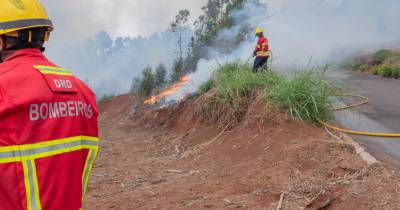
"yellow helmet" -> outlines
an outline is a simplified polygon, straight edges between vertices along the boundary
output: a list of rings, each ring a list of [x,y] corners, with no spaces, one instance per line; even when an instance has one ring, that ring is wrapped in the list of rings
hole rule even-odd
[[[53,25],[51,20],[50,20],[46,11],[42,4],[37,0],[3,0],[0,9],[0,35],[9,34],[15,37],[15,32],[24,29],[39,27],[43,27],[48,28],[49,32],[53,30]]]
[[[262,28],[258,27],[256,29],[256,34],[263,33],[264,31]]]

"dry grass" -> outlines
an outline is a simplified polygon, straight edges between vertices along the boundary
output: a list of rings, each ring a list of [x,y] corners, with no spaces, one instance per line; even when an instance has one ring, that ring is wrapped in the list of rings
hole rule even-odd
[[[219,127],[224,126],[233,127],[242,120],[248,110],[250,103],[251,99],[247,96],[240,97],[236,99],[236,103],[234,105],[227,103],[221,103],[218,98],[218,94],[217,90],[213,89],[198,98],[194,103],[195,106],[193,107],[194,113],[195,118],[204,120],[211,123],[218,123]]]

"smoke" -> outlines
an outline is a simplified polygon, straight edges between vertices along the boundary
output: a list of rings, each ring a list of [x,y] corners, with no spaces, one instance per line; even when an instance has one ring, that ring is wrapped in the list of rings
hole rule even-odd
[[[400,21],[398,21],[398,8],[400,8],[400,1],[396,0],[305,0],[301,1],[295,0],[269,0],[261,1],[262,5],[254,0],[248,0],[243,9],[233,13],[236,25],[229,29],[221,30],[219,39],[227,40],[234,39],[240,27],[244,25],[251,25],[254,29],[257,25],[265,29],[265,35],[269,40],[271,49],[273,53],[273,65],[274,71],[288,71],[306,67],[311,60],[313,64],[322,64],[333,61],[337,61],[357,51],[368,48],[390,47],[394,43],[398,43],[400,38]],[[208,80],[213,70],[221,64],[238,60],[253,62],[251,56],[256,43],[256,39],[252,31],[244,42],[239,45],[234,51],[227,54],[219,51],[214,47],[210,47],[208,57],[200,60],[193,84],[197,87],[202,83]]]
[[[383,0],[379,1],[369,0],[353,0],[349,1],[339,0],[334,1],[308,0],[306,5],[288,4],[280,10],[278,10],[269,18],[262,18],[260,23],[266,30],[271,42],[271,46],[277,59],[277,65],[298,63],[304,65],[311,56],[318,62],[323,62],[340,58],[363,48],[376,48],[395,41],[400,36],[400,23],[397,19],[397,8],[400,8],[400,2],[395,0]]]
[[[156,33],[147,38],[141,37],[119,37],[112,39],[107,32],[103,31],[98,33],[94,36],[87,39],[83,42],[77,43],[80,45],[69,44],[69,48],[67,48],[62,51],[53,52],[52,55],[56,55],[57,61],[64,64],[65,67],[72,70],[77,76],[85,81],[96,93],[99,97],[105,94],[119,94],[128,92],[132,83],[133,78],[141,75],[143,69],[147,67],[155,68],[162,62],[169,70],[176,55],[177,46],[176,35],[171,29],[168,29],[161,33]],[[189,42],[192,32],[190,28],[183,29],[183,46],[187,46]]]
[[[265,29],[265,34],[269,39],[271,48],[276,59],[275,63],[277,67],[284,66],[307,64],[311,56],[317,62],[322,62],[336,59],[347,55],[357,50],[365,48],[377,48],[398,41],[400,34],[400,24],[396,8],[400,8],[400,1],[394,0],[384,0],[380,1],[370,0],[306,0],[301,2],[294,0],[283,0],[275,1],[266,1],[266,7],[261,10],[253,1],[249,1],[246,5],[243,10],[235,14],[237,20],[242,20],[245,15],[250,14],[255,15],[248,22],[254,26],[259,26]],[[250,39],[243,45],[248,45],[252,47],[254,39]],[[239,21],[238,24],[244,24]]]
[[[55,31],[51,34],[50,41],[46,46],[46,53],[53,62],[70,70],[76,75],[87,82],[94,89],[98,96],[106,94],[118,94],[128,92],[133,78],[141,74],[142,69],[148,66],[155,67],[160,63],[164,63],[167,67],[171,66],[177,48],[175,35],[168,29],[170,24],[174,19],[179,10],[187,8],[191,11],[190,23],[199,16],[202,6],[206,0],[188,0],[184,1],[174,0],[147,1],[137,0],[119,0],[115,1],[97,0],[80,1],[76,0],[61,1],[53,0],[41,0],[55,26]],[[188,43],[191,33],[191,29],[186,29],[184,33],[184,45]]]
[[[132,78],[140,73],[145,66],[156,66],[160,61],[170,66],[176,51],[175,38],[170,31],[165,30],[179,9],[188,8],[192,11],[191,19],[195,18],[201,13],[201,7],[206,1],[189,0],[185,1],[173,0],[148,1],[128,0],[111,1],[99,0],[78,1],[74,0],[64,2],[49,0],[43,1],[56,25],[56,30],[48,47],[49,57],[57,63],[70,69],[82,78],[88,81],[98,94],[127,92]],[[231,28],[220,31],[217,41],[227,43],[234,39],[242,26],[249,25],[253,28],[259,26],[264,28],[274,56],[273,66],[275,71],[281,71],[305,67],[311,58],[314,63],[323,63],[340,59],[361,49],[369,48],[390,47],[392,43],[400,41],[400,22],[397,15],[400,1],[396,0],[269,0],[262,0],[263,5],[258,4],[255,0],[248,0],[244,8],[233,13],[236,25]],[[209,47],[207,57],[199,61],[190,89],[195,89],[212,75],[212,71],[221,64],[239,59],[252,62],[252,53],[256,40],[252,32],[241,44],[227,54],[216,47]],[[110,36],[96,37],[96,32],[105,30]],[[107,42],[109,37],[112,45],[105,48],[101,46],[103,41]],[[123,47],[116,47],[117,39],[123,43]],[[192,32],[188,29],[187,38]]]

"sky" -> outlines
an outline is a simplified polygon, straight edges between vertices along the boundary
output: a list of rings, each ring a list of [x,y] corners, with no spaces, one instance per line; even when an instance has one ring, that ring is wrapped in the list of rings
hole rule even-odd
[[[269,45],[272,52],[272,68],[274,72],[284,73],[316,66],[321,67],[328,63],[339,64],[342,59],[362,51],[372,51],[384,48],[391,48],[400,45],[400,22],[398,16],[400,5],[400,0],[278,0],[267,0],[266,8],[249,0],[244,8],[233,14],[238,25],[247,23],[264,28],[266,36],[269,40]],[[251,35],[232,52],[226,54],[210,49],[211,56],[200,60],[193,82],[197,87],[207,80],[214,70],[223,63],[239,60],[253,62],[251,54],[256,42],[255,36]],[[219,34],[224,40],[234,38],[235,34],[233,29],[239,29],[235,27]],[[332,73],[338,69],[330,69]]]
[[[66,34],[70,35],[69,39],[83,39],[101,30],[107,31],[112,37],[121,36],[149,36],[156,32],[164,31],[172,21],[177,13],[181,9],[188,9],[192,12],[191,21],[197,18],[201,12],[201,8],[206,2],[206,0],[111,0],[70,0],[66,1],[62,0],[42,0],[41,2],[46,8],[56,27],[53,36],[56,41],[65,36],[60,36]]]

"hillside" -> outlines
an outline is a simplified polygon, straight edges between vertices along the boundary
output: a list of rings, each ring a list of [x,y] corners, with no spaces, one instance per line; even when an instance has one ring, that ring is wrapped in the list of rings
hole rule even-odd
[[[266,104],[255,94],[251,101],[250,107],[244,118],[234,127],[222,127],[204,120],[194,112],[198,107],[198,98],[191,99],[181,104],[160,110],[141,107],[136,95],[128,95],[117,97],[100,105],[101,151],[95,165],[89,187],[85,209],[269,209],[276,209],[283,193],[282,209],[398,209],[400,205],[400,173],[380,164],[368,165],[355,153],[355,149],[349,144],[336,140],[325,133],[324,129],[305,123],[296,122],[277,109],[265,109]]]

